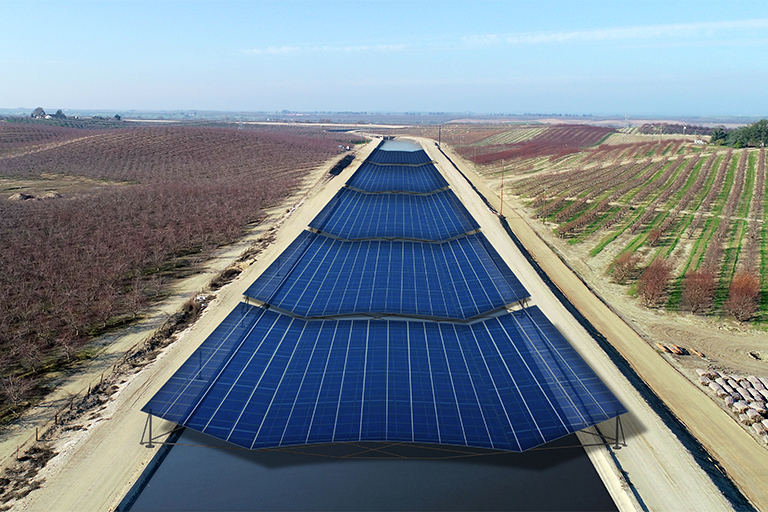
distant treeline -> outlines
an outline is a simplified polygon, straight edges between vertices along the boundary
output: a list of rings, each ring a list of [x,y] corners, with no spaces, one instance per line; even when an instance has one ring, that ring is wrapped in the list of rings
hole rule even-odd
[[[116,118],[97,117],[80,118],[72,117],[57,117],[57,114],[51,114],[50,119],[40,118],[11,116],[13,117],[0,117],[0,122],[14,123],[14,124],[38,126],[49,126],[69,128],[81,130],[98,130],[134,127],[129,124],[122,122]]]
[[[711,136],[710,143],[715,144],[729,146],[740,148],[751,146],[765,146],[765,143],[768,139],[768,120],[763,119],[753,124],[728,131],[722,127],[717,127],[713,129]]]
[[[678,124],[659,123],[643,124],[638,129],[639,132],[643,134],[675,134],[698,135],[710,135],[713,129],[709,127]]]

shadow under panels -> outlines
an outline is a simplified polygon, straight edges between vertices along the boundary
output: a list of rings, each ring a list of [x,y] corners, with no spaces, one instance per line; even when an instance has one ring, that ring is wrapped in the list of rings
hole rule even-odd
[[[248,449],[306,444],[358,441],[401,441],[473,446],[518,451],[531,448],[624,413],[624,408],[538,309],[534,307],[468,325],[412,321],[354,320],[307,321],[241,303],[142,410]]]

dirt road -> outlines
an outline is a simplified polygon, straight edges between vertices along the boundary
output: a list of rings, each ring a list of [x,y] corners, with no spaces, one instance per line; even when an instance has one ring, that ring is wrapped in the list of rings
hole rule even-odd
[[[629,326],[588,289],[584,283],[556,256],[528,225],[509,205],[504,205],[504,213],[512,229],[537,262],[563,293],[629,363],[635,371],[721,465],[733,481],[759,510],[768,510],[768,487],[764,484],[768,469],[768,453],[705,394],[666,362]],[[526,270],[520,277],[539,305],[630,411],[624,425],[628,435],[628,447],[617,452],[617,458],[649,508],[672,510],[721,510],[728,507],[716,487],[674,435],[653,412],[595,343],[583,335],[581,326],[540,288]],[[484,196],[498,209],[499,200],[482,179],[465,166],[457,155],[453,154],[451,158]],[[495,232],[492,242],[500,248],[509,238],[495,218],[490,223],[482,224],[487,236]],[[465,196],[476,194],[460,176],[450,183],[458,190],[465,205],[476,205]],[[434,146],[434,142],[423,139],[423,144],[442,167],[450,171],[453,167]],[[469,210],[480,220],[495,217],[484,205],[479,211]],[[514,245],[506,242],[505,257]],[[512,266],[516,272],[525,268]]]

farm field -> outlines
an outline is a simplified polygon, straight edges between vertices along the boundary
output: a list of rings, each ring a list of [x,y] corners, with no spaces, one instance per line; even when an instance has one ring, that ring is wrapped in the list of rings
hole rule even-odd
[[[147,126],[130,125],[116,129],[81,129],[36,123],[4,123],[0,123],[0,276],[0,369],[4,383],[0,398],[0,416],[9,419],[46,391],[46,373],[67,362],[88,356],[87,340],[116,327],[135,321],[147,305],[162,299],[176,279],[196,273],[215,248],[234,242],[264,216],[264,209],[277,204],[299,185],[308,172],[339,153],[338,144],[352,144],[361,139],[342,133],[327,133],[322,130],[248,127],[245,131],[225,127]]]
[[[763,148],[734,149],[695,142],[703,136],[676,134],[645,127],[610,133],[600,140],[580,146],[576,153],[541,144],[537,154],[491,159],[472,152],[486,141],[512,137],[524,128],[499,126],[494,129],[465,125],[442,128],[442,140],[454,146],[494,188],[509,203],[527,217],[540,236],[607,302],[671,362],[685,369],[692,379],[698,378],[692,369],[709,367],[735,373],[768,375],[768,352],[763,341],[768,320],[768,251],[765,152]],[[546,127],[526,143],[513,143],[505,154],[513,153],[555,127]],[[682,356],[666,351],[674,345],[683,348]],[[589,141],[586,128],[580,140]]]

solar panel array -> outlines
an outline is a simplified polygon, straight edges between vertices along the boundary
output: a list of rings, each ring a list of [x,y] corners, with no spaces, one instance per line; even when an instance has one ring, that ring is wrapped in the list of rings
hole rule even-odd
[[[418,165],[431,162],[431,159],[424,150],[412,151],[389,151],[377,149],[371,154],[367,160],[370,162],[383,164],[412,165]]]
[[[245,294],[263,305],[239,304],[145,407],[145,411],[249,449],[303,444],[354,441],[403,441],[460,445],[523,451],[627,412],[536,306],[509,313],[505,307],[529,297],[526,290],[485,237],[423,150],[410,152],[376,150],[305,230],[247,290]]]
[[[367,314],[394,314],[464,320],[493,311],[528,297],[528,293],[481,232],[441,243],[378,240],[354,242],[343,241],[306,231],[244,292],[247,296],[303,317],[326,317],[330,315]]]
[[[448,184],[432,163],[416,166],[386,165],[376,164],[366,161],[349,181],[348,186],[354,189],[373,193],[382,192],[415,193],[429,193],[448,188]]]
[[[623,407],[536,307],[467,325],[414,321],[354,320],[307,321],[241,303],[144,408],[151,413],[249,449],[302,444],[376,440],[426,442],[522,451],[615,416]]]
[[[478,229],[478,225],[452,191],[446,190],[428,194],[374,194],[361,192],[346,187],[341,189],[314,220],[310,223],[310,227],[327,234],[349,240],[355,240],[371,238],[407,239],[429,241],[440,241],[450,239]]]

